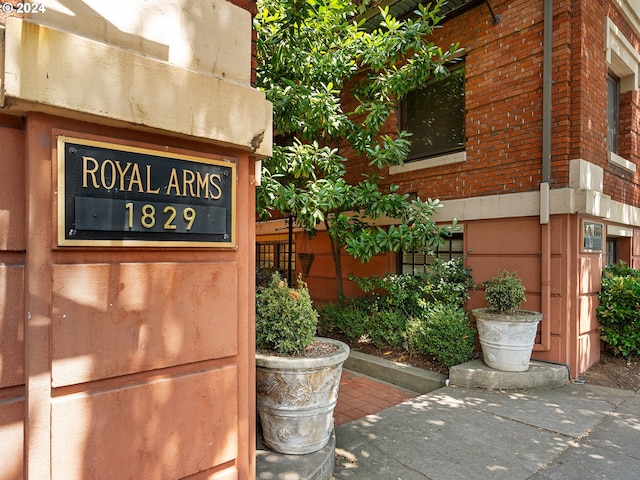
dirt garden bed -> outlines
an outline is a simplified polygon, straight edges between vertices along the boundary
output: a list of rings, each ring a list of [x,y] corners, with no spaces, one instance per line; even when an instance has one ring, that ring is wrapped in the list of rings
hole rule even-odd
[[[634,356],[629,359],[612,355],[607,352],[602,352],[600,360],[578,378],[590,384],[614,388],[635,391],[640,389],[640,356]],[[363,353],[410,365],[443,374],[448,374],[448,369],[433,357],[428,355],[409,355],[405,350],[389,348],[380,349],[371,343],[351,342],[349,347]]]

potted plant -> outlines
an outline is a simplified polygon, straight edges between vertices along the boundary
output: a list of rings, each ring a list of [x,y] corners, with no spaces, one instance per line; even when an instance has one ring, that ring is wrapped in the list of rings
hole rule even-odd
[[[538,325],[542,317],[542,313],[520,309],[521,302],[526,301],[524,285],[514,272],[510,273],[504,270],[495,277],[481,284],[485,287],[485,299],[490,308],[483,308],[473,309],[472,313],[476,320],[479,337],[485,364],[492,368],[503,371],[520,372],[528,370]]]
[[[315,337],[318,315],[313,306],[306,284],[298,278],[298,288],[291,288],[275,273],[268,285],[258,288],[256,295],[256,359],[257,403],[264,445],[278,452],[288,454],[305,454],[319,450],[326,446],[333,430],[333,413],[336,403],[343,363],[349,357],[349,347],[341,341]]]

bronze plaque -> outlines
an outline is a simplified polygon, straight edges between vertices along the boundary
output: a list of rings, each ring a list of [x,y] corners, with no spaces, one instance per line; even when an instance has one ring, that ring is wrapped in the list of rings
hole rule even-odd
[[[58,140],[58,244],[62,246],[84,245],[99,246],[178,246],[235,247],[236,201],[236,164],[230,160],[216,160],[60,136]]]

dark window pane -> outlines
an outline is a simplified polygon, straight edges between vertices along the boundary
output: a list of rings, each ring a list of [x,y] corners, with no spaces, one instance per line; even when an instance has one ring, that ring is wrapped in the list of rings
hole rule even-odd
[[[607,146],[609,151],[617,154],[619,146],[619,86],[619,80],[611,75],[607,76]]]
[[[618,263],[619,259],[619,238],[608,238],[606,244],[606,251],[605,264],[610,265]]]
[[[276,269],[286,278],[289,266],[289,261],[288,242],[279,242],[275,243],[256,243],[256,263],[258,267]],[[296,267],[295,260],[295,244],[292,244],[291,266],[291,270],[294,271]]]
[[[465,94],[465,71],[464,67],[458,67],[450,72],[448,76],[441,78],[435,78],[427,82],[424,87],[410,92],[405,99],[404,118],[405,122],[404,128],[413,134],[410,140],[412,144],[408,158],[414,159],[464,150]]]
[[[444,243],[436,248],[433,255],[426,255],[421,252],[402,251],[398,258],[398,272],[401,273],[415,275],[427,271],[428,266],[434,264],[437,258],[443,261],[448,261],[456,258],[460,258],[464,256],[464,245],[462,233],[455,233],[450,237],[444,237]]]

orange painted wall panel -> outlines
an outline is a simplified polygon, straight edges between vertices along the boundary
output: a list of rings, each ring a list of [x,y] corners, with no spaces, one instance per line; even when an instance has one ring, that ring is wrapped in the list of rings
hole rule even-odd
[[[567,247],[567,219],[565,215],[559,215],[555,216],[552,216],[550,221],[552,234],[551,237],[551,249],[552,255],[561,256],[566,253]]]
[[[551,301],[551,315],[549,319],[550,323],[550,327],[551,335],[561,335],[566,322],[566,315],[563,314],[563,306],[565,302],[563,298],[558,296],[552,296]]]
[[[23,290],[24,282],[24,266],[10,266],[0,264],[0,388],[24,384],[24,302]]]
[[[58,265],[53,268],[52,331],[52,373],[54,386],[68,385],[147,370],[237,355],[237,266],[235,262],[214,263],[180,263],[69,265]]]
[[[93,480],[132,479],[176,480],[233,461],[237,454],[238,440],[235,425],[238,420],[237,402],[223,400],[237,390],[238,372],[234,366],[227,366],[220,369],[163,377],[119,388],[65,395],[52,401],[52,480],[89,479]],[[230,465],[226,468],[236,469]]]
[[[521,305],[523,309],[539,311],[541,303],[540,294],[541,263],[540,258],[540,226],[537,219],[519,218],[517,219],[507,219],[469,222],[465,223],[465,249],[469,251],[467,263],[472,269],[472,273],[479,290],[473,294],[468,304],[469,308],[485,306],[482,283],[494,277],[501,271],[515,272],[525,286],[527,301]]]
[[[0,480],[19,480],[23,479],[24,461],[24,414],[25,410],[24,395],[24,291],[25,207],[24,132],[22,122],[14,117],[0,116],[0,167],[3,173],[0,177]]]
[[[579,374],[587,369],[598,360],[601,345],[599,327],[595,310],[599,303],[598,294],[601,288],[601,283],[603,263],[603,254],[583,252],[581,242],[576,250],[577,257],[575,274],[576,278],[576,305],[571,311],[571,315],[575,318],[576,326],[575,332],[576,338],[571,340],[575,349],[572,353],[573,359],[571,363],[577,365],[575,373]],[[582,229],[582,219],[576,221],[576,228]]]
[[[578,334],[580,335],[593,333],[598,330],[599,324],[596,315],[596,309],[599,303],[598,297],[595,294],[590,296],[580,296],[578,299]]]
[[[336,270],[331,252],[330,245],[326,232],[322,231],[313,238],[312,242],[306,241],[299,235],[295,238],[297,253],[314,253],[315,257],[308,276],[304,280],[308,284],[314,300],[320,303],[337,300]],[[374,255],[369,262],[363,263],[348,255],[343,249],[341,258],[344,295],[348,297],[362,296],[362,290],[352,281],[347,278],[351,275],[362,277],[374,275],[383,275],[387,272],[395,272],[395,263],[393,259],[394,253]],[[302,272],[298,261],[297,266],[297,272]]]
[[[552,295],[561,295],[563,291],[562,289],[564,284],[566,283],[566,277],[567,271],[563,268],[566,261],[565,257],[556,256],[551,258],[551,266],[550,270],[551,280],[551,291]]]
[[[599,359],[601,346],[599,332],[592,332],[590,333],[579,336],[578,341],[578,354],[576,370],[577,372],[581,373],[585,371]],[[575,375],[573,368],[571,372]]]
[[[540,225],[537,217],[529,218],[515,218],[479,221],[465,223],[465,237],[473,242],[466,247],[472,250],[472,254],[483,255],[508,255],[537,254],[540,250]]]
[[[21,398],[15,398],[11,400],[6,400],[0,399],[0,479],[5,480],[19,480],[23,478],[23,429],[24,403]]]
[[[492,278],[504,269],[510,272],[515,272],[522,281],[528,294],[532,295],[540,292],[540,257],[535,253],[531,253],[527,255],[515,256],[505,256],[495,255],[490,256],[480,255],[475,256],[473,251],[468,257],[468,263],[473,269],[473,276],[478,286],[483,282]]]
[[[465,249],[470,250],[467,259],[468,265],[472,267],[474,278],[479,287],[478,291],[472,293],[467,308],[474,308],[486,305],[484,299],[484,292],[480,284],[496,275],[500,270],[515,271],[522,280],[526,290],[527,300],[521,308],[545,313],[544,302],[549,302],[541,328],[544,328],[548,336],[543,344],[536,345],[533,358],[555,361],[565,363],[569,360],[565,345],[570,323],[574,321],[567,312],[568,298],[567,268],[566,270],[568,233],[564,217],[554,215],[551,219],[550,258],[550,290],[548,299],[543,299],[542,258],[542,229],[537,217],[474,221],[465,223]],[[538,341],[543,341],[541,336]]]
[[[7,250],[20,251],[25,249],[25,227],[24,223],[25,211],[24,191],[25,185],[24,162],[24,134],[23,130],[0,127],[0,166],[3,172],[8,173],[0,176],[0,250]]]
[[[631,253],[630,266],[639,270],[640,266],[640,229],[635,229],[631,242]]]
[[[556,362],[565,363],[561,357],[560,359],[558,353],[566,350],[564,347],[564,342],[563,338],[557,335],[551,335],[550,342],[550,349],[546,351],[538,351],[534,348],[532,355],[532,359],[537,360],[549,361]]]
[[[579,292],[580,295],[587,295],[599,292],[601,285],[602,260],[601,255],[595,254],[583,254],[578,258]]]

